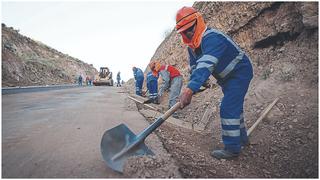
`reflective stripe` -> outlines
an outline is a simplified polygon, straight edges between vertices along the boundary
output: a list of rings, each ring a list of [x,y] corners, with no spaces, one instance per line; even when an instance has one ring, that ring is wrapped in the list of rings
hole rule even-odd
[[[221,121],[222,125],[240,125],[240,119],[229,119],[221,118]]]
[[[238,130],[222,130],[222,135],[225,136],[236,137],[240,136],[240,129]]]
[[[215,57],[211,55],[203,55],[201,58],[196,61],[197,63],[196,69],[205,68],[203,67],[210,69],[208,70],[212,73],[216,64],[218,63],[218,59]]]
[[[199,63],[197,64],[197,68],[196,69],[204,68],[208,68],[211,73],[212,73],[214,69],[214,65],[213,64],[209,64],[204,62]]]
[[[244,54],[241,50],[238,55],[237,57],[236,55],[236,58],[232,60],[224,70],[220,73],[219,74],[220,77],[223,78],[231,72],[239,61],[242,60],[242,59],[244,55]]]
[[[240,47],[236,44],[235,43],[229,36],[223,33],[222,32],[215,29],[211,29],[207,31],[206,31],[203,36],[203,37],[208,34],[213,32],[223,36],[236,48],[240,53],[241,49],[242,48],[238,48]]]
[[[242,114],[241,112],[240,117],[239,119],[235,118],[221,118],[221,123],[224,125],[241,125],[241,120],[243,120],[243,112]]]
[[[203,55],[201,58],[196,61],[198,63],[203,62],[207,62],[207,61],[211,62],[216,65],[216,63],[217,65],[219,60],[215,57],[211,55]]]
[[[243,56],[244,56],[244,52],[239,47],[229,36],[219,31],[214,29],[210,29],[204,33],[203,37],[213,32],[223,36],[224,37],[237,49],[239,53],[227,66],[220,74],[219,72],[219,76],[222,78],[226,77],[234,68],[239,61],[242,60]]]

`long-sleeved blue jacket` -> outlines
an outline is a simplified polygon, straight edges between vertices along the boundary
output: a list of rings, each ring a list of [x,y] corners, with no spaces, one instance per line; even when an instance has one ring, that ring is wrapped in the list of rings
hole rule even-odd
[[[194,50],[188,47],[189,58],[190,62],[190,66],[192,70],[190,80],[187,86],[189,88],[194,92],[197,92],[203,83],[208,79],[211,74],[218,80],[218,84],[222,84],[231,74],[235,72],[237,68],[241,68],[242,66],[251,65],[250,61],[243,51],[236,45],[230,37],[219,31],[208,27],[203,35],[202,40],[200,47]],[[247,74],[242,74],[242,76],[253,76],[249,73]],[[245,63],[239,63],[240,61]]]
[[[135,68],[134,72],[133,70],[135,80],[139,80],[144,79],[144,75],[143,71],[139,68]]]

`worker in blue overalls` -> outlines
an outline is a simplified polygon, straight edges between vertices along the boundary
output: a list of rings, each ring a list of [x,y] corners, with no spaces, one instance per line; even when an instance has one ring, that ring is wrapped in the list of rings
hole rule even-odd
[[[230,37],[215,29],[207,27],[202,16],[198,11],[191,7],[183,7],[177,12],[176,19],[176,30],[182,37],[183,42],[188,46],[189,62],[192,72],[190,79],[187,86],[183,91],[180,97],[181,107],[182,109],[191,102],[192,95],[197,92],[203,83],[208,79],[211,74],[217,79],[217,82],[220,86],[224,95],[220,107],[220,114],[222,129],[222,138],[224,145],[224,149],[212,151],[211,155],[218,159],[228,159],[239,156],[242,146],[248,144],[248,139],[246,129],[244,122],[243,111],[244,98],[247,92],[250,82],[253,77],[253,71],[251,63],[248,57]]]
[[[144,74],[142,70],[139,68],[134,67],[132,68],[133,72],[135,81],[135,85],[136,89],[135,88],[136,94],[137,95],[142,96],[142,90],[144,78]]]
[[[147,89],[149,93],[149,102],[156,104],[159,104],[158,97],[158,76],[159,78],[158,74],[151,71],[147,73],[146,81],[147,85]]]

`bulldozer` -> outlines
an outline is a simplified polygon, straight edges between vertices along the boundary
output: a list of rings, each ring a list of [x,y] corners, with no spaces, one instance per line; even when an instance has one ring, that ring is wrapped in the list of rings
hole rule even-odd
[[[99,75],[95,77],[95,79],[93,83],[96,86],[113,86],[112,71],[111,73],[108,67],[100,67]]]

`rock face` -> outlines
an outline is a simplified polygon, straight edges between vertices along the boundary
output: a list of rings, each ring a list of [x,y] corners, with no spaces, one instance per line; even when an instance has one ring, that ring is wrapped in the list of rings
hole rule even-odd
[[[308,50],[305,54],[311,54],[306,57],[300,53],[295,51],[301,57],[310,59],[308,61],[316,63],[317,56],[318,26],[318,2],[290,2],[286,3],[272,2],[265,3],[255,2],[199,2],[194,4],[194,7],[202,13],[206,22],[209,27],[215,28],[231,36],[238,45],[245,50],[250,57],[254,65],[255,71],[263,64],[268,64],[272,60],[281,61],[278,56],[279,52],[286,54],[289,50],[300,46],[303,51]],[[163,41],[156,51],[152,59],[157,59],[162,62],[177,66],[181,70],[184,75],[184,79],[187,80],[188,74],[187,70],[188,64],[188,56],[186,48],[182,43],[178,34],[173,30],[171,34]],[[311,47],[303,50],[302,42]],[[299,68],[304,69],[304,67],[299,65]]]
[[[88,76],[94,76],[98,71],[91,65],[85,63],[79,60],[49,47],[40,42],[35,41],[18,33],[19,32],[2,24],[2,86],[21,86],[42,85],[59,84],[74,83],[77,77],[81,74],[83,77]]]

